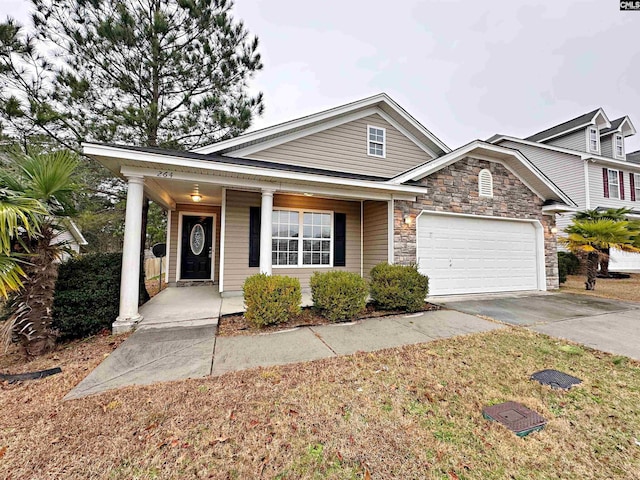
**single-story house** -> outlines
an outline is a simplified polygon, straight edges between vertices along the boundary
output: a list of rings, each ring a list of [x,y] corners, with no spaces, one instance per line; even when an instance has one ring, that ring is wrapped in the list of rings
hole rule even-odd
[[[203,282],[217,284],[221,296],[240,294],[245,277],[258,273],[296,276],[307,289],[312,272],[336,269],[354,272],[366,277],[373,266],[381,262],[415,264],[430,277],[430,295],[557,289],[558,285],[555,214],[575,207],[574,202],[517,150],[476,140],[453,151],[386,94],[381,94],[190,151],[90,143],[84,145],[85,154],[97,160],[128,183],[120,308],[120,314],[114,325],[121,331],[139,322],[138,288],[141,212],[145,194],[168,211],[167,268],[166,278],[170,286],[191,285]]]

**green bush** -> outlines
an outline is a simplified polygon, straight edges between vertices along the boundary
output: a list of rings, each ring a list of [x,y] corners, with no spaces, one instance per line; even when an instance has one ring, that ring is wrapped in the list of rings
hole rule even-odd
[[[401,310],[412,312],[420,310],[428,293],[428,277],[419,273],[416,265],[406,266],[381,263],[372,268],[370,275],[370,294],[374,302],[381,308],[387,310]]]
[[[568,275],[575,275],[580,273],[580,260],[575,254],[568,252],[558,252],[558,260],[559,282],[560,284],[565,283]]]
[[[60,265],[55,289],[53,311],[53,328],[58,330],[61,339],[66,340],[91,336],[105,329],[110,329],[118,314],[121,267],[121,253],[98,253],[73,258]]]
[[[245,318],[253,327],[258,328],[286,322],[292,317],[300,313],[300,305],[302,300],[300,283],[298,279],[285,276],[271,276],[263,274],[257,274],[247,278],[243,285],[244,302],[246,307]]]
[[[365,309],[368,293],[367,282],[356,273],[341,271],[330,271],[325,273],[315,272],[311,278],[310,282],[313,304],[328,320],[335,322],[353,319]]]

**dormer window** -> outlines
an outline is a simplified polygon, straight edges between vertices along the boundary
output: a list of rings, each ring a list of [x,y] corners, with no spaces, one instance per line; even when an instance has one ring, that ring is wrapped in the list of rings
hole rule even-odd
[[[624,140],[622,135],[620,134],[615,134],[614,137],[614,149],[615,157],[620,159],[624,159],[625,158],[624,153]]]
[[[368,155],[378,157],[384,158],[386,155],[386,131],[384,128],[373,126],[368,126]]]
[[[591,152],[595,152],[599,153],[600,148],[599,141],[599,133],[597,127],[591,126],[593,127],[589,127],[588,132],[589,137],[588,138],[589,149]]]

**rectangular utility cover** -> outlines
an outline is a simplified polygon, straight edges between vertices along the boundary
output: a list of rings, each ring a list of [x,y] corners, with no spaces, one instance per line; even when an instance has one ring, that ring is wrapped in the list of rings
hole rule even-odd
[[[547,421],[536,412],[516,402],[506,402],[504,403],[486,407],[482,410],[485,418],[501,423],[522,438],[532,432],[540,430],[546,425]]]

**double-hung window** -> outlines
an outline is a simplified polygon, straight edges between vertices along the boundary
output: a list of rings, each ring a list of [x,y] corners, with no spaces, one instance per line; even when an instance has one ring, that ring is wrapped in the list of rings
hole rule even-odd
[[[588,139],[590,151],[595,152],[599,152],[599,145],[598,128],[596,127],[589,127],[589,139]]]
[[[295,267],[310,266],[332,266],[332,213],[328,212],[285,210],[274,210],[272,220],[272,265],[277,266],[291,266]]]
[[[372,126],[368,126],[368,155],[372,156],[381,157],[385,158],[386,154],[386,131],[384,128]]]
[[[618,170],[608,169],[608,174],[609,197],[615,199],[620,199],[620,187],[619,174]]]
[[[616,158],[624,159],[624,143],[623,136],[619,134],[614,135],[614,150]]]
[[[633,174],[634,186],[634,192],[635,194],[633,199],[631,200],[635,199],[636,201],[640,201],[640,174],[635,173]]]

